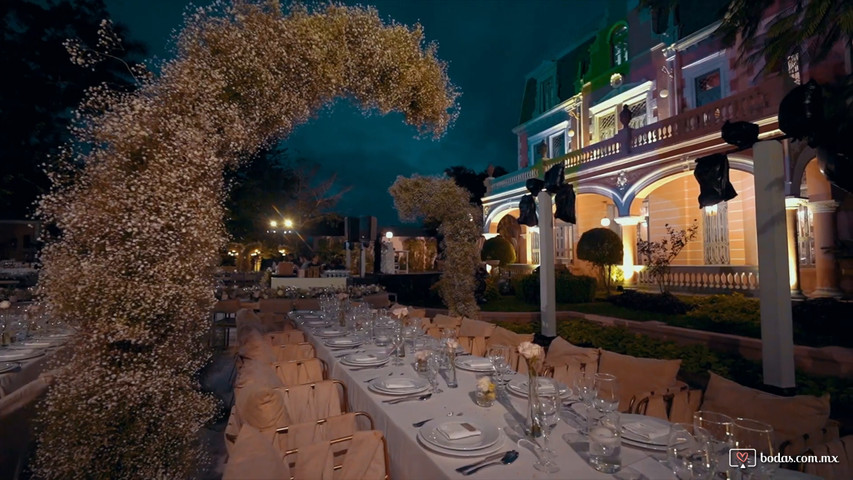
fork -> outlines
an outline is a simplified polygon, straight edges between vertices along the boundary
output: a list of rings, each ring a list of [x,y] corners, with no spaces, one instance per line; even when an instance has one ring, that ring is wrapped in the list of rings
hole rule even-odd
[[[418,428],[422,427],[423,426],[428,422],[432,420],[432,418],[430,418],[425,420],[417,422],[412,424],[413,427]]]

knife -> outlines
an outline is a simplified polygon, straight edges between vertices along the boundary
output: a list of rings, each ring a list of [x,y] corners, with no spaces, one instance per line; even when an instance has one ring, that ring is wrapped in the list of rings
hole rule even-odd
[[[501,452],[489,456],[475,463],[460,467],[455,470],[460,473],[464,473],[466,470],[471,469],[480,465],[484,463],[501,459],[505,454],[507,452]]]

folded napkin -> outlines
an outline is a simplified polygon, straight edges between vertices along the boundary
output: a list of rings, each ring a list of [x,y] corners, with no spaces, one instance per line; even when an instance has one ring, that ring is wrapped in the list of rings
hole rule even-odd
[[[21,349],[5,352],[0,352],[0,360],[4,359],[8,359],[19,358],[23,356],[26,356],[34,354],[34,351],[30,349]]]
[[[43,341],[26,341],[28,342],[23,342],[22,345],[33,347],[48,347],[52,346],[52,343]]]
[[[382,384],[385,388],[390,389],[408,389],[412,388],[417,387],[416,383],[410,379],[404,378],[399,378],[395,379],[391,379],[385,380]]]
[[[538,382],[537,387],[537,392],[541,394],[551,394],[555,393],[555,389],[552,383],[542,381],[544,382]],[[528,391],[528,385],[530,384],[526,381],[519,384],[519,388],[524,391]]]
[[[491,367],[492,365],[491,360],[484,358],[474,358],[463,361],[465,365],[471,368],[475,368],[477,369]]]
[[[466,422],[450,422],[441,424],[436,429],[449,440],[457,440],[480,435],[483,433],[472,425]]]
[[[654,441],[662,439],[668,435],[670,430],[669,426],[655,423],[635,422],[631,422],[623,425],[623,428],[627,431],[650,441]]]

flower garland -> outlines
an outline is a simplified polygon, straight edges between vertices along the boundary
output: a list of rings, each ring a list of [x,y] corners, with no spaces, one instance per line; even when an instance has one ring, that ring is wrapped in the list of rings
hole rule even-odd
[[[140,88],[132,93],[112,91],[106,86],[93,89],[76,114],[73,139],[64,149],[49,174],[54,188],[40,201],[39,212],[46,224],[54,224],[62,234],[49,240],[43,250],[40,292],[47,314],[80,330],[72,360],[47,394],[41,413],[35,468],[38,478],[190,478],[201,455],[196,432],[214,416],[214,398],[200,393],[196,375],[210,356],[204,348],[214,290],[213,272],[227,239],[223,223],[224,171],[258,148],[282,138],[341,96],[352,98],[367,112],[399,112],[422,133],[440,136],[455,118],[457,92],[447,79],[445,64],[436,58],[434,45],[423,46],[423,29],[383,23],[375,10],[332,5],[313,11],[299,5],[284,13],[276,2],[237,1],[189,11],[176,45],[176,58],[163,64],[159,74],[142,78]]]

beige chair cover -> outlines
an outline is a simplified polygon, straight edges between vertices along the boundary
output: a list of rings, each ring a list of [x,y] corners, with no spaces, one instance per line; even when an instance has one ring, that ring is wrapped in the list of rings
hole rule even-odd
[[[386,464],[384,439],[381,432],[373,430],[354,433],[348,444],[346,453],[341,461],[342,468],[338,471],[334,471],[334,451],[329,441],[319,442],[299,449],[294,470],[296,480],[307,479],[330,480],[380,480],[386,477]]]
[[[470,354],[478,356],[484,356],[486,353],[486,344],[487,340],[486,337],[481,336],[477,337],[469,337],[459,336],[457,339],[460,347],[461,347]]]
[[[257,429],[268,434],[271,441],[274,429],[280,426],[288,424],[285,408],[285,401],[278,389],[284,387],[272,388],[258,384],[251,384],[240,390],[239,394],[235,393],[235,404],[238,414],[244,425],[248,424]]]
[[[251,310],[247,309],[240,309],[236,314],[236,324],[238,345],[242,345],[253,330],[259,333],[264,332],[264,328],[260,318]]]
[[[213,313],[216,314],[220,313],[227,315],[225,316],[236,314],[242,307],[242,303],[240,299],[231,299],[229,300],[225,300],[217,301],[214,306]]]
[[[258,314],[262,326],[266,332],[291,331],[296,329],[288,318],[286,314],[269,312],[262,312]]]
[[[244,336],[237,354],[245,361],[249,359],[267,363],[271,363],[277,360],[277,352],[263,336],[256,329],[247,329]]]
[[[297,299],[293,301],[294,309],[297,310],[320,310],[320,305],[319,300],[311,298],[307,298],[305,299]]]
[[[829,463],[811,462],[803,464],[803,469],[804,473],[815,475],[827,480],[848,480],[853,478],[853,435],[846,436],[814,447],[806,454],[815,455],[819,458],[826,456],[832,456],[836,458],[839,463]]]
[[[666,360],[647,358],[642,358],[619,354],[605,350],[601,350],[598,372],[615,375],[619,383],[620,399],[619,411],[627,411],[640,395],[645,395],[649,392],[657,392],[662,391],[676,384],[676,377],[682,360]]]
[[[325,380],[325,371],[323,361],[317,358],[309,358],[311,359],[289,361],[287,362],[277,362],[272,365],[278,378],[281,382],[282,386],[292,386],[309,383],[319,382]]]
[[[424,309],[420,309],[408,308],[408,317],[411,318],[426,318],[426,310]]]
[[[237,374],[234,384],[235,394],[245,387],[252,384],[259,384],[271,388],[284,385],[277,375],[275,369],[272,364],[258,360],[246,359],[243,363]]]
[[[241,429],[243,426],[243,422],[238,413],[236,405],[231,407],[231,408],[227,424],[224,433],[226,451],[230,456],[234,454],[234,448]]]
[[[572,385],[581,372],[596,373],[598,369],[599,354],[599,349],[579,347],[572,344],[561,337],[556,337],[552,342],[548,349],[545,359],[545,363],[553,369],[553,374],[554,378],[568,385]]]
[[[278,345],[274,347],[270,347],[273,351],[273,361],[278,362],[285,362],[297,360],[302,360],[316,357],[316,352],[314,346],[309,343],[298,343],[296,344],[292,344]]]
[[[292,424],[313,421],[344,413],[345,400],[341,398],[342,393],[337,383],[331,380],[289,387],[280,387],[275,390],[283,404],[284,422],[278,422],[279,427]]]
[[[231,452],[223,474],[223,480],[246,480],[251,479],[268,480],[288,480],[291,475],[291,471],[271,442],[268,437],[252,426],[244,424],[241,429]]]
[[[369,304],[373,308],[388,308],[391,304],[388,293],[378,293],[363,297],[364,302]]]
[[[289,450],[297,449],[318,442],[331,440],[348,436],[358,431],[358,427],[355,413],[345,413],[341,415],[332,416],[316,421],[303,422],[287,426],[286,431],[276,432],[275,443],[282,455]],[[337,450],[345,449],[342,447]]]
[[[519,334],[502,327],[497,326],[491,336],[487,339],[486,346],[487,351],[492,345],[504,345],[509,347],[509,351],[507,361],[510,367],[520,373],[527,374],[527,363],[518,355],[517,347],[521,342],[533,340],[533,334]]]
[[[455,317],[442,314],[437,314],[433,319],[432,324],[437,327],[444,328],[459,328],[461,324],[462,318],[460,317]]]
[[[490,337],[496,329],[496,325],[492,323],[479,320],[471,319],[466,317],[461,319],[458,336],[473,337]]]
[[[306,339],[304,333],[299,330],[288,330],[286,331],[280,331],[269,333],[268,332],[267,337],[272,345],[281,345],[288,344],[305,343]]]

